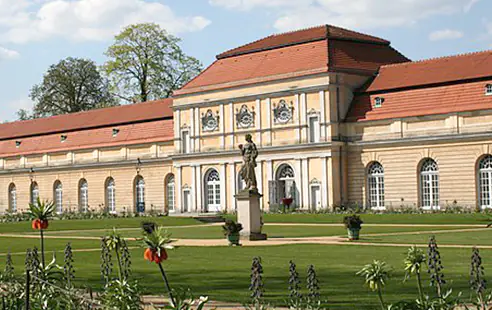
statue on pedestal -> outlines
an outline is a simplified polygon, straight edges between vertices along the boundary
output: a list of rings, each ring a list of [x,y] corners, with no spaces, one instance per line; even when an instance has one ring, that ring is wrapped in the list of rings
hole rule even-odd
[[[252,140],[251,134],[246,134],[245,139],[247,143],[244,145],[240,144],[239,147],[241,154],[243,158],[243,163],[239,173],[241,177],[245,182],[246,186],[245,190],[252,190],[257,191],[257,181],[255,171],[256,165],[257,167],[256,160],[258,156],[258,152],[257,148],[255,144]]]

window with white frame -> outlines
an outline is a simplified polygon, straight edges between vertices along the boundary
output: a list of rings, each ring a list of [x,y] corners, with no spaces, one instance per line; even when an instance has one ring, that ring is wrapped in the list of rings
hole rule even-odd
[[[384,98],[382,97],[376,97],[374,100],[374,108],[378,108],[381,107],[384,101]]]
[[[56,181],[54,184],[54,194],[55,208],[56,212],[60,214],[61,213],[63,212],[63,189],[62,184],[60,181]]]
[[[485,94],[488,95],[492,95],[492,84],[487,84],[485,88]]]
[[[106,182],[106,186],[105,190],[106,196],[106,205],[109,213],[114,213],[116,212],[115,193],[116,195],[115,188],[115,182],[113,178],[108,178]]]
[[[37,206],[39,195],[39,188],[37,183],[36,182],[32,182],[30,188],[30,203],[36,206]]]
[[[85,179],[81,179],[79,183],[79,210],[82,212],[87,212],[88,210],[88,184],[86,180]]]
[[[367,175],[368,191],[368,203],[371,209],[381,210],[385,208],[384,197],[384,169],[382,165],[378,162],[373,162],[369,167]]]
[[[479,176],[479,202],[481,208],[492,208],[492,155],[488,155],[480,160],[479,165],[478,178]]]
[[[319,116],[317,115],[313,115],[309,116],[309,142],[311,143],[315,143],[319,142],[320,138],[320,127]]]
[[[136,210],[138,212],[144,212],[145,208],[145,184],[144,179],[140,176],[138,176],[135,183],[135,190]]]
[[[174,175],[170,174],[167,178],[166,185],[166,204],[169,212],[174,212],[175,210],[175,180]]]
[[[205,194],[207,205],[207,212],[216,212],[220,211],[221,198],[220,179],[219,173],[215,169],[211,169],[206,175],[205,181]]]
[[[420,187],[421,205],[423,209],[430,210],[439,209],[439,172],[437,163],[432,159],[428,158],[423,161],[420,170]]]
[[[17,197],[16,188],[15,184],[12,183],[9,187],[9,208],[10,212],[17,212]]]
[[[181,135],[181,150],[183,154],[191,153],[190,152],[190,134],[189,130],[182,130]]]

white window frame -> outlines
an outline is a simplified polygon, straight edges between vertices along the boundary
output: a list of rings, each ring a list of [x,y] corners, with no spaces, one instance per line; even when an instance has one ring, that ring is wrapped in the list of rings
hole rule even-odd
[[[38,182],[32,182],[30,186],[30,201],[33,205],[37,206],[37,201],[39,197],[39,187],[37,183]]]
[[[439,187],[440,187],[439,180],[439,171],[437,162],[430,158],[426,158],[423,162],[421,166],[419,175],[420,177],[420,203],[423,210],[439,210],[440,206]]]
[[[138,177],[135,183],[135,210],[138,211],[137,207],[141,202],[145,207],[145,182],[143,177]]]
[[[116,191],[115,182],[113,178],[109,178],[106,182],[106,186],[105,190],[106,196],[106,200],[108,212],[113,214],[116,213]]]
[[[312,143],[319,143],[320,141],[320,116],[316,114],[308,115],[309,138],[309,142]],[[316,120],[314,121],[315,125],[317,119],[317,125],[313,126],[311,122],[312,120]]]
[[[188,129],[182,129],[181,132],[181,153],[186,154],[187,154],[191,153],[191,143],[190,130]],[[186,135],[187,138],[185,138],[185,133]]]
[[[211,169],[211,170],[207,172],[205,181],[205,191],[206,195],[205,195],[207,210],[209,213],[211,209],[216,210],[220,210],[221,204],[221,195],[220,180],[220,176],[219,172],[215,169]]]
[[[175,179],[174,175],[170,174],[166,179],[166,203],[169,212],[176,212],[176,194],[175,192],[176,188],[175,183]]]
[[[380,162],[374,162],[369,165],[367,172],[367,196],[368,206],[373,210],[386,210],[385,203],[384,180],[384,168]]]
[[[374,108],[378,108],[382,107],[383,101],[384,103],[384,99],[385,98],[377,96],[379,97],[375,97],[374,102]]]
[[[492,155],[488,155],[480,160],[478,168],[478,186],[479,202],[479,206],[484,209],[492,208]]]
[[[486,84],[485,89],[485,95],[490,96],[492,96],[492,84]]]
[[[15,213],[17,212],[17,193],[15,184],[12,183],[9,187],[9,208],[10,212]]]
[[[88,182],[84,179],[80,181],[79,190],[79,208],[81,212],[87,212],[89,208],[88,197]]]
[[[58,182],[55,182],[54,194],[55,208],[56,213],[60,214],[63,213],[63,186],[61,182],[60,181],[56,181]]]

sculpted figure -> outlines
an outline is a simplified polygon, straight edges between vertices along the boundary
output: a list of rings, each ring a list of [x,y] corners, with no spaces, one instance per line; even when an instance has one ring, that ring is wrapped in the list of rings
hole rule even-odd
[[[241,143],[239,146],[240,151],[243,158],[243,163],[239,173],[240,173],[241,178],[245,181],[247,190],[257,190],[257,182],[255,173],[256,161],[258,154],[257,148],[255,144],[252,140],[252,135],[248,134],[244,137],[247,143],[243,145]]]

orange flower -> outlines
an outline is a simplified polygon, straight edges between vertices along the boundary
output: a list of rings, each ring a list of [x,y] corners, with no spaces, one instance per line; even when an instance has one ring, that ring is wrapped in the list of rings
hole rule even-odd
[[[161,249],[160,252],[160,256],[159,254],[156,250],[148,248],[147,248],[144,253],[144,259],[148,261],[157,263],[158,264],[165,260],[167,260],[168,257],[166,252],[165,249]]]
[[[40,220],[40,228],[44,230],[48,228],[49,224],[48,220]]]
[[[39,230],[41,227],[41,220],[37,219],[36,219],[32,221],[32,229],[37,230]]]

